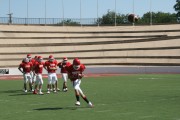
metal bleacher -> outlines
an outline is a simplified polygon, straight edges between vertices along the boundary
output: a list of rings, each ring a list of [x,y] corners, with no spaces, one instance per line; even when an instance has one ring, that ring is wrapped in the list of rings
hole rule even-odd
[[[150,66],[180,66],[180,23],[175,25],[166,25],[144,26],[132,26],[100,27],[88,27],[52,26],[36,26],[14,25],[0,25],[0,68],[13,67],[17,67],[25,56],[29,53],[33,55],[41,55],[46,59],[51,53],[60,62],[64,56],[68,57],[71,62],[73,58],[77,57],[81,59],[82,62],[88,66]]]

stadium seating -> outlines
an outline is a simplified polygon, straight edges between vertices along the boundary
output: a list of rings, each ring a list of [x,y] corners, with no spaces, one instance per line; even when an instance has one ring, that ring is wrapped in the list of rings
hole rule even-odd
[[[103,65],[116,66],[118,65],[121,66],[180,66],[180,24],[175,25],[167,25],[145,26],[128,26],[106,27],[74,27],[66,26],[62,27],[56,26],[40,26],[8,25],[0,25],[0,68],[9,67],[17,67],[26,55],[31,52],[32,56],[39,55],[43,56],[45,61],[51,53],[60,62],[64,56],[68,57],[71,63],[73,58],[78,57],[82,60],[81,61],[87,65],[99,66]]]

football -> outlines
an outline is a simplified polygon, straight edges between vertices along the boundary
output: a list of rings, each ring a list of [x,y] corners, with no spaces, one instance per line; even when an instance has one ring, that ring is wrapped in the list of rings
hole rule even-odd
[[[135,22],[139,21],[138,20],[138,17],[134,14],[129,14],[128,17],[128,21],[132,23]]]
[[[83,75],[85,74],[78,74],[78,78],[80,79],[85,76]]]

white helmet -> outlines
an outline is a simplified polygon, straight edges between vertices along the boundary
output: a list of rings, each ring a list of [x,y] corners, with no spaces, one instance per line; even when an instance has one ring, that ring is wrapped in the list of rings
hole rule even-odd
[[[28,58],[24,58],[23,61],[23,62],[28,63],[29,61],[29,59]]]

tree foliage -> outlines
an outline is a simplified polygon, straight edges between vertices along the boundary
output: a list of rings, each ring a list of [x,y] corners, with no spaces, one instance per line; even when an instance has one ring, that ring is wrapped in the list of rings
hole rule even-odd
[[[171,23],[175,23],[177,22],[177,18],[175,13],[171,13],[157,12],[152,12],[152,23],[155,24]],[[115,12],[113,11],[109,11],[108,9],[107,13],[102,16],[102,18],[100,18],[96,21],[101,25],[110,25],[115,24]],[[125,14],[116,13],[116,23],[119,24],[125,24],[129,23],[128,20],[128,14],[125,15]],[[139,17],[139,19],[137,23],[138,24],[150,24],[150,12],[145,13],[142,17]]]
[[[177,17],[180,18],[180,0],[176,0],[176,4],[174,6],[175,11],[177,11]]]
[[[155,23],[173,23],[177,22],[176,14],[175,13],[171,14],[172,13],[157,12],[152,12],[152,22]],[[141,18],[140,17],[139,23],[146,24],[146,23],[150,23],[150,18],[151,20],[150,16],[150,12],[145,13]]]
[[[80,23],[72,20],[70,19],[66,19],[68,20],[64,20],[57,24],[60,25],[64,25],[62,24],[67,25],[80,25]]]
[[[101,19],[100,17],[97,22],[99,22],[99,24],[104,24],[102,25],[107,24],[105,25],[112,24],[110,25],[115,24],[115,14],[116,16],[116,23],[118,24],[122,24],[127,22],[127,15],[118,13],[116,13],[113,11],[108,10],[107,14],[103,15]]]

